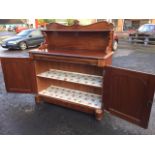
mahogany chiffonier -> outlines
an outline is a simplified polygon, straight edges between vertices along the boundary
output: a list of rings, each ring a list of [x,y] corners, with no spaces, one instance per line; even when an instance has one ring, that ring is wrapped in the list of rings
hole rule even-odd
[[[6,89],[9,92],[28,93],[32,93],[36,94],[35,100],[38,105],[42,101],[43,101],[88,113],[95,115],[96,119],[101,120],[105,110],[121,118],[136,124],[147,129],[154,95],[155,87],[155,75],[115,67],[111,66],[112,60],[113,25],[106,22],[101,22],[85,26],[81,26],[76,22],[71,26],[66,26],[55,23],[48,24],[45,30],[42,31],[45,37],[45,43],[40,46],[40,48],[29,51],[29,58],[1,58],[2,67],[3,71]]]

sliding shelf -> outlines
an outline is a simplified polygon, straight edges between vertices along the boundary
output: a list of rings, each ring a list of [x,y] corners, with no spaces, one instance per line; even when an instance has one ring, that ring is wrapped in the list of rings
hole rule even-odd
[[[64,81],[76,83],[90,86],[99,87],[101,88],[102,87],[103,77],[101,76],[86,74],[74,72],[65,71],[53,69],[50,69],[49,71],[38,74],[37,77],[41,77],[53,79]]]
[[[72,102],[74,104],[79,104],[84,105],[95,108],[100,109],[101,109],[102,102],[102,98],[101,95],[94,94],[92,93],[88,93],[81,91],[79,91],[71,89],[60,87],[55,86],[51,86],[46,89],[39,92],[39,96],[40,95],[53,98],[66,101]]]

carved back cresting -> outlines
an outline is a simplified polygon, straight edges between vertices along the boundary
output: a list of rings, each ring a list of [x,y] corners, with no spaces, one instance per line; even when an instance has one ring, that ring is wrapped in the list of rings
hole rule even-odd
[[[103,21],[105,22],[99,22],[94,24],[83,26],[78,24],[78,22],[71,26],[67,26],[56,23],[52,23],[48,24],[46,30],[43,31],[46,33],[46,38],[47,48],[49,51],[52,50],[71,50],[76,51],[74,50],[89,51],[96,51],[107,52],[107,49],[111,51],[112,50],[110,46],[111,46],[112,39],[111,33],[113,30],[113,25],[108,23],[108,22]]]

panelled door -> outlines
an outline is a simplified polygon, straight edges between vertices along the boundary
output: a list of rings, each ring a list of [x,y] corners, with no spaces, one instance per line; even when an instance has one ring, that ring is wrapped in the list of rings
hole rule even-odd
[[[106,110],[124,119],[143,127],[147,129],[153,100],[155,88],[155,75],[124,69],[110,66],[109,66],[105,68],[104,87],[103,101],[104,107]]]
[[[6,89],[9,92],[29,93],[35,93],[36,91],[36,87],[35,70],[33,61],[29,58],[2,58],[1,60],[2,68],[4,76],[4,78]]]

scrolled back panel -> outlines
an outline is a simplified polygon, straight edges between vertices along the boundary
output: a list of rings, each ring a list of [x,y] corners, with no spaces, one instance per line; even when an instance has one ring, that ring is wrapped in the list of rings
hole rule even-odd
[[[103,21],[95,23],[88,25],[80,25],[78,20],[75,20],[73,25],[69,26],[64,25],[57,23],[51,23],[46,26],[47,31],[48,30],[52,30],[52,31],[56,30],[67,31],[77,30],[82,31],[89,31],[87,30],[96,31],[100,30],[103,31],[112,31],[113,29],[113,24],[111,23],[106,22],[108,21]]]
[[[48,37],[47,35],[48,42],[51,44],[48,44],[48,49],[51,50],[63,50],[61,49],[68,50],[79,50],[100,51],[105,51],[107,46],[108,46],[109,38],[109,32],[74,32],[70,32],[64,31],[66,32],[50,31],[52,32],[48,32]]]

